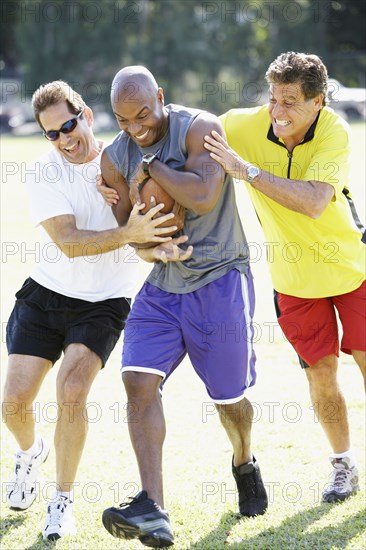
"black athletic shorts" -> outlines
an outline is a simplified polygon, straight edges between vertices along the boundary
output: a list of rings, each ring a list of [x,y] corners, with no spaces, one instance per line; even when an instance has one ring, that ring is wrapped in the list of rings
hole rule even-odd
[[[29,277],[16,294],[17,299],[7,325],[6,336],[8,353],[36,356],[47,359],[55,363],[60,357],[63,350],[71,343],[82,343],[100,357],[104,366],[120,336],[130,309],[130,299],[124,297],[95,302],[90,302],[65,296],[45,288]]]

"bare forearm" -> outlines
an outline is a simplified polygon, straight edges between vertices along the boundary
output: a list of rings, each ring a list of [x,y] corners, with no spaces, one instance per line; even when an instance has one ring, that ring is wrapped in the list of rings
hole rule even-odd
[[[334,190],[332,186],[328,184],[319,182],[296,180],[281,178],[262,170],[260,174],[251,184],[253,187],[286,208],[303,214],[313,218],[318,218],[334,195]]]
[[[143,245],[147,243],[160,244],[171,240],[171,237],[165,237],[165,235],[177,230],[177,226],[159,227],[174,217],[173,213],[166,214],[160,217],[155,218],[161,209],[161,205],[157,205],[143,215],[139,213],[143,205],[134,204],[126,224],[113,229],[98,231],[77,229],[74,215],[67,215],[57,216],[44,221],[42,225],[52,239],[67,257],[73,258],[80,256],[101,254],[112,251],[125,245],[133,242]]]
[[[252,175],[253,180],[248,179],[251,171],[251,164],[247,161],[239,156],[217,132],[213,131],[211,136],[205,135],[205,148],[210,151],[210,156],[222,166],[225,171],[235,178],[249,181],[253,188],[254,188],[288,209],[298,212],[313,218],[319,217],[329,203],[334,195],[334,188],[329,184],[324,182],[316,181],[293,180],[276,176],[272,173],[260,170],[259,175]]]
[[[207,200],[207,196],[205,192],[205,187],[202,183],[202,178],[196,174],[190,172],[178,171],[173,169],[161,162],[154,162],[150,170],[151,177],[156,180],[176,201],[184,207],[194,210],[203,200]]]
[[[74,258],[82,256],[92,256],[106,253],[117,249],[128,244],[128,232],[126,228],[120,226],[120,228],[108,230],[100,231],[76,230],[71,232],[61,241],[57,243],[64,254],[70,258]]]

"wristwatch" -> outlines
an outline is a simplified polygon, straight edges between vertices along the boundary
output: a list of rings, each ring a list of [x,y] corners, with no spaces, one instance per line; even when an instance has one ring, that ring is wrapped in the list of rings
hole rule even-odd
[[[144,173],[148,176],[150,176],[149,167],[152,162],[157,158],[157,154],[150,153],[146,153],[142,158],[142,166]]]
[[[251,164],[247,164],[249,165],[246,165],[246,181],[250,183],[252,183],[256,177],[257,177],[260,175],[261,171],[257,166]]]

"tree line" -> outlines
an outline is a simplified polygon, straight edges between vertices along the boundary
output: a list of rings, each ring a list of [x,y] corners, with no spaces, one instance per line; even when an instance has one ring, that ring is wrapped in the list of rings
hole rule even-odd
[[[218,0],[211,1],[173,0],[4,0],[1,4],[1,46],[0,77],[9,78],[12,74],[21,78],[25,95],[29,96],[42,83],[57,79],[66,80],[85,96],[90,105],[101,103],[109,106],[109,94],[112,78],[118,69],[128,64],[143,64],[151,70],[165,90],[167,101],[186,104],[220,113],[232,107],[247,106],[263,102],[264,87],[264,74],[270,62],[281,52],[291,50],[319,54],[326,64],[331,76],[350,86],[364,87],[365,67],[366,3],[362,0]]]

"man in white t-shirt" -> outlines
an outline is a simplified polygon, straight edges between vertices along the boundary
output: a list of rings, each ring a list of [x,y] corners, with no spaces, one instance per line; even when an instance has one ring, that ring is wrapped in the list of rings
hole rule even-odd
[[[95,138],[92,130],[93,114],[80,95],[61,80],[42,85],[34,94],[32,102],[36,119],[53,148],[28,171],[26,184],[32,220],[42,233],[42,253],[30,276],[16,295],[17,299],[7,325],[8,369],[4,392],[4,420],[18,443],[15,471],[7,487],[7,500],[11,509],[24,511],[34,502],[39,486],[37,481],[39,468],[49,454],[49,444],[35,432],[35,417],[29,413],[45,376],[55,362],[63,355],[57,378],[57,399],[59,412],[55,429],[56,475],[56,494],[48,506],[43,533],[44,540],[54,540],[76,531],[73,515],[73,485],[86,438],[87,422],[84,412],[88,394],[93,381],[100,369],[104,366],[122,331],[130,309],[136,262],[130,262],[134,253],[127,243],[157,243],[143,255],[147,261],[180,261],[189,257],[190,249],[183,251],[179,247],[187,238],[172,239],[163,235],[175,230],[175,226],[162,229],[158,225],[172,218],[174,214],[168,214],[158,220],[153,217],[164,205],[157,205],[144,215],[140,214],[143,205],[134,206],[126,224],[119,228],[110,208],[95,188],[103,143]]]

